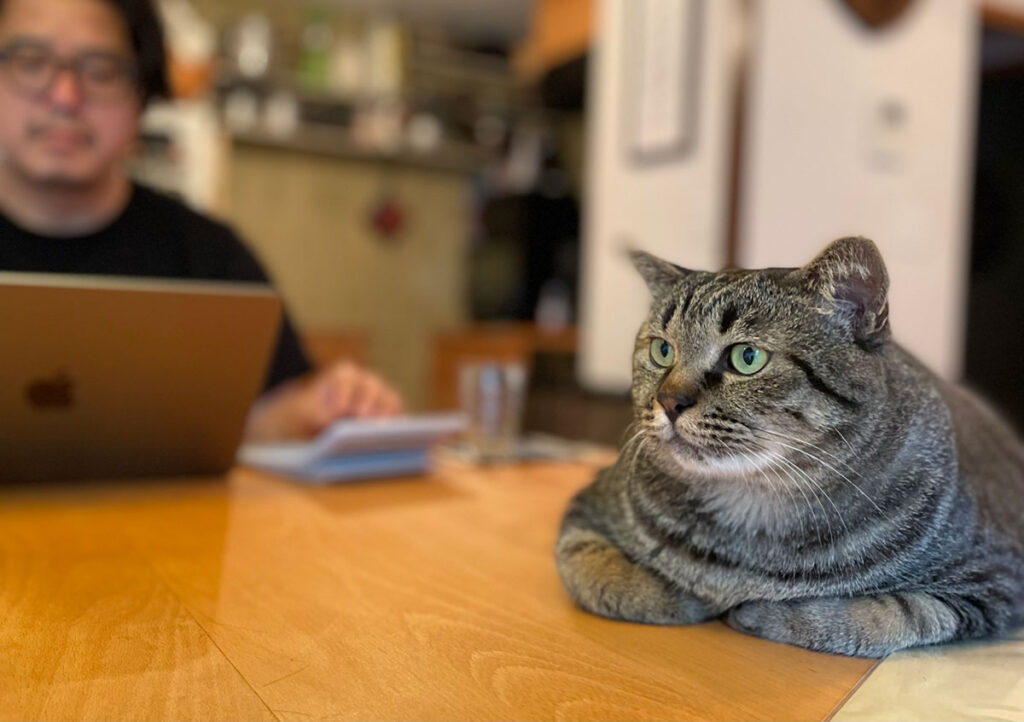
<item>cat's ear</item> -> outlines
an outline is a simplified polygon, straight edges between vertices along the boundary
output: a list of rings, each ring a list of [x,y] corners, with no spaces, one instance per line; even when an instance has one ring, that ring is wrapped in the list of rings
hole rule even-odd
[[[849,326],[857,342],[869,348],[878,348],[891,334],[888,318],[888,275],[879,250],[871,240],[861,237],[849,237],[834,241],[811,262],[801,270],[806,286],[825,299],[829,313],[836,320]]]
[[[691,271],[643,251],[633,249],[628,251],[629,256],[634,266],[643,278],[651,292],[653,296],[658,296],[679,281],[689,275]]]

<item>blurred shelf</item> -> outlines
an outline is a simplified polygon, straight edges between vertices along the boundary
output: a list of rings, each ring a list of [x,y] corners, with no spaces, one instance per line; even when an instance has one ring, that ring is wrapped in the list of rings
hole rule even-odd
[[[453,173],[469,174],[478,170],[488,158],[487,152],[473,144],[450,141],[442,141],[435,151],[422,152],[407,148],[400,148],[394,151],[365,147],[353,141],[347,129],[333,125],[302,124],[294,134],[284,136],[257,129],[232,132],[232,140],[238,144],[307,153],[330,157],[369,162],[395,164]]]

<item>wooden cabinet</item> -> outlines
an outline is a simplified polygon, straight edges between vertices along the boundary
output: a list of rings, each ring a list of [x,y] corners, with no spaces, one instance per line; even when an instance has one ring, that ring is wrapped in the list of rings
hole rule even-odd
[[[472,324],[458,330],[438,334],[435,339],[433,383],[430,395],[434,409],[450,409],[458,407],[458,371],[462,364],[476,362],[505,362],[514,361],[523,363],[529,372],[532,368],[537,353],[576,354],[576,332],[574,326],[555,332],[546,332],[529,322],[488,322]]]

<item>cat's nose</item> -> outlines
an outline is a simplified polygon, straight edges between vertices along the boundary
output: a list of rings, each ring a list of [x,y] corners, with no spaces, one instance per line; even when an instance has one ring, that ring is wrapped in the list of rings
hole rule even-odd
[[[674,423],[679,416],[687,409],[695,405],[697,400],[695,395],[679,392],[674,393],[662,392],[657,395],[657,400],[664,409],[670,422]]]

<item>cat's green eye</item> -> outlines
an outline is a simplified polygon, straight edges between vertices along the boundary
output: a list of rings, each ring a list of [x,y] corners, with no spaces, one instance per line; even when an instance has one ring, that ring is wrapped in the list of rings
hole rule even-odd
[[[736,344],[730,350],[729,359],[731,368],[738,373],[745,375],[752,375],[761,370],[768,362],[770,355],[767,351],[748,344]]]
[[[667,340],[660,338],[654,338],[650,345],[650,354],[653,361],[659,366],[667,368],[672,366],[674,362],[674,350],[671,344]]]

